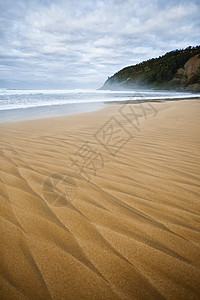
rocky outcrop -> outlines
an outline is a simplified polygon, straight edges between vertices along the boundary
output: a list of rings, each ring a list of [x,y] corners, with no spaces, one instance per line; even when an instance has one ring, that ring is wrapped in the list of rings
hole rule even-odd
[[[183,68],[178,69],[174,79],[181,88],[187,90],[185,91],[200,92],[200,57],[199,53],[188,60],[185,64]]]

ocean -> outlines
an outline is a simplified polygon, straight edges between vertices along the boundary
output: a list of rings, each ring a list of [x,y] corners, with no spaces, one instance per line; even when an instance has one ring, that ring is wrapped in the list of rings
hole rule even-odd
[[[200,97],[200,94],[183,93],[179,92],[159,91],[146,90],[138,91],[119,91],[97,90],[79,90],[81,89],[73,90],[18,90],[0,89],[0,122],[9,121],[13,121],[51,116],[88,112],[102,107],[107,102],[133,100],[165,99],[199,97]]]

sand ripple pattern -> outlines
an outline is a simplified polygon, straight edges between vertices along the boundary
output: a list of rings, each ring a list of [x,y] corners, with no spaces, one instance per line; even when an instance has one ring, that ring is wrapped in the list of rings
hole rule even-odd
[[[199,183],[200,124],[199,119],[200,105],[196,100],[154,104],[159,113],[140,122],[140,131],[135,130],[131,124],[124,122],[123,125],[134,137],[112,158],[106,150],[94,137],[95,132],[112,116],[118,116],[119,107],[109,107],[99,112],[65,117],[6,124],[0,125],[0,249],[1,253],[0,270],[0,281],[1,299],[87,299],[196,299],[200,299],[200,196]],[[77,188],[74,198],[66,205],[53,205],[44,198],[43,184],[51,174],[72,174]],[[71,168],[70,159],[85,141],[100,152],[106,160],[102,169],[97,172],[90,182],[83,179],[76,168]],[[60,197],[58,188],[55,192],[55,197]]]

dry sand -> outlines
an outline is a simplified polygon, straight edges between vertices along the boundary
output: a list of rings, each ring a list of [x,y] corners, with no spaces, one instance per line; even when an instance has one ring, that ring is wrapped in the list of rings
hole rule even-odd
[[[0,279],[1,299],[98,299],[200,299],[200,201],[199,196],[200,102],[196,100],[156,103],[142,105],[110,106],[100,111],[73,116],[59,117],[13,123],[0,124],[0,239],[1,262],[0,267]]]

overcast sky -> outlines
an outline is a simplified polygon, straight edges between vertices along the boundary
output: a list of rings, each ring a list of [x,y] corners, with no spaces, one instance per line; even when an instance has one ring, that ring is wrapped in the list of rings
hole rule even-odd
[[[0,87],[13,88],[99,88],[107,78],[126,66],[135,64],[144,60],[161,55],[172,50],[200,44],[200,0],[120,0],[0,0]]]

